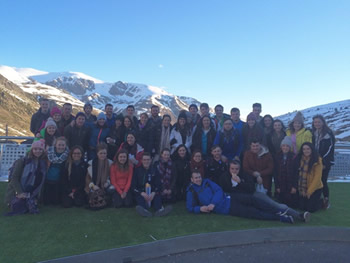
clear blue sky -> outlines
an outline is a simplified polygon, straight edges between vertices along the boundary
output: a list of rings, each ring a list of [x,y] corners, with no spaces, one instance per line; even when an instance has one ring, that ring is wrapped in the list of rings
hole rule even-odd
[[[240,107],[244,119],[253,102],[262,102],[264,114],[276,115],[299,109],[350,98],[350,1],[330,0],[278,0],[204,1],[176,0],[80,1],[76,0],[44,1],[0,1],[0,64],[18,67],[30,67],[47,71],[78,71],[106,81],[121,81],[147,84],[162,87],[174,94],[194,97],[201,101],[207,101],[212,107],[221,102],[227,113],[231,107]]]

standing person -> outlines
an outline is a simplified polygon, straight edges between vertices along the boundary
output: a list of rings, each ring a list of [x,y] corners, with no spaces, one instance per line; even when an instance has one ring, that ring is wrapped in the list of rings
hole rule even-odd
[[[96,210],[104,208],[107,206],[107,196],[106,192],[111,191],[112,189],[109,176],[110,172],[110,166],[113,162],[107,158],[107,146],[104,142],[97,145],[96,152],[97,157],[89,161],[88,173],[86,177],[85,186],[85,191],[88,195],[89,205],[89,209]]]
[[[323,168],[322,159],[318,154],[311,142],[306,142],[302,144],[301,149],[299,153],[296,158],[296,169],[298,170],[299,178],[298,184],[299,200],[299,208],[310,212],[314,212],[320,209],[323,202],[321,198],[323,185],[322,182],[322,172]]]
[[[251,176],[255,179],[256,183],[259,185],[263,185],[264,189],[266,189],[268,195],[271,196],[272,177],[274,165],[272,156],[266,147],[260,144],[259,140],[253,138],[250,145],[250,150],[246,151],[244,155],[243,164],[243,168],[244,172]]]
[[[125,116],[123,122],[123,131],[124,135],[123,138],[124,136],[124,141],[126,141],[126,138],[128,134],[132,132],[134,133],[135,131],[135,127],[133,121],[129,116]]]
[[[95,122],[97,121],[97,117],[96,116],[92,114],[93,108],[92,104],[90,102],[86,102],[84,105],[83,109],[85,114],[86,119],[85,124],[86,125],[92,127]]]
[[[43,121],[47,120],[50,116],[49,107],[49,100],[45,98],[41,98],[39,102],[40,102],[40,107],[38,111],[32,116],[30,124],[30,131],[36,136],[39,131],[40,133],[40,128],[43,122]]]
[[[280,202],[294,208],[298,207],[298,196],[297,192],[298,186],[298,175],[294,169],[294,163],[295,155],[291,150],[292,146],[292,142],[290,137],[286,136],[281,142],[280,146],[282,150],[277,153],[275,158],[274,173],[275,195]]]
[[[62,121],[62,113],[60,109],[58,107],[54,106],[51,110],[50,113],[50,117],[44,121],[43,122],[40,128],[39,127],[39,132],[41,132],[43,128],[45,128],[46,123],[51,117],[56,124],[58,132],[58,135],[61,136],[63,135],[64,127],[64,125]],[[37,135],[38,137],[38,134]]]
[[[219,184],[220,177],[226,172],[227,172],[227,159],[222,157],[222,151],[219,145],[214,145],[211,150],[212,157],[207,160],[207,166],[205,174],[205,176],[215,183]]]
[[[179,145],[172,156],[172,158],[173,174],[176,179],[176,201],[180,201],[185,199],[187,185],[190,183],[191,170],[190,167],[190,158],[189,153],[185,145]]]
[[[132,121],[134,127],[136,127],[138,123],[138,119],[137,118],[134,114],[135,114],[135,107],[132,105],[128,105],[126,109],[126,116],[128,116]],[[147,119],[148,121],[148,117],[147,115]]]
[[[72,104],[68,103],[64,103],[63,105],[62,120],[63,126],[66,127],[71,124],[72,124],[75,118],[73,114],[72,116]]]
[[[270,153],[275,157],[277,153],[281,150],[280,146],[283,139],[285,138],[286,134],[284,125],[282,121],[278,119],[274,120],[272,125],[273,129],[271,133],[268,135],[267,140],[267,146],[269,150]]]
[[[110,178],[111,182],[115,189],[112,194],[112,200],[114,208],[119,208],[123,206],[127,207],[131,207],[133,203],[133,198],[132,194],[131,185],[133,174],[133,165],[129,162],[128,157],[128,153],[125,149],[120,149],[117,153],[114,161],[110,167]]]
[[[234,129],[232,120],[229,118],[225,119],[225,120],[223,124],[223,129],[218,131],[216,135],[216,137],[214,141],[214,145],[219,145],[222,150],[222,155],[228,160],[239,159],[239,158],[241,154],[240,150],[242,149],[243,141],[240,141],[240,138],[238,132]]]
[[[196,150],[200,150],[206,160],[210,155],[210,150],[213,145],[216,134],[216,132],[213,124],[211,121],[210,117],[206,115],[201,118],[199,122],[194,131],[192,138],[192,144],[191,149],[192,151]]]
[[[151,131],[149,127],[147,125],[148,119],[148,115],[147,113],[143,113],[140,115],[140,119],[138,122],[135,126],[135,133],[138,143],[144,148],[145,152],[151,152],[152,145],[152,141],[150,140],[151,136]]]
[[[162,189],[160,178],[159,176],[152,167],[151,162],[152,164],[151,156],[149,153],[145,152],[142,157],[142,165],[134,170],[132,185],[132,188],[134,192],[137,204],[136,210],[141,216],[150,217],[153,215],[148,209],[152,206],[155,211],[155,216],[164,216],[170,213],[172,209],[172,206],[163,207],[162,203],[161,192],[161,187]]]
[[[297,112],[295,116],[288,126],[288,130],[286,131],[286,135],[291,137],[292,141],[292,150],[294,154],[298,154],[301,148],[301,145],[305,142],[312,142],[312,133],[304,127],[304,118],[302,113],[301,112]]]
[[[151,115],[149,119],[148,120],[147,124],[152,131],[156,126],[161,125],[162,119],[159,115],[160,110],[158,106],[156,105],[152,105],[151,108]]]
[[[113,105],[108,103],[108,104],[105,105],[105,109],[106,123],[107,127],[110,128],[114,125],[117,115],[113,112]]]
[[[210,114],[210,109],[208,103],[201,103],[200,106],[200,115],[201,117],[206,116],[206,115],[210,117],[211,121],[213,124],[216,130],[216,125],[214,120],[212,118]]]
[[[244,146],[243,128],[246,124],[246,123],[241,120],[240,117],[240,110],[237,108],[232,108],[230,114],[231,112],[231,118],[233,122],[233,126],[237,131],[239,134],[239,139],[242,143],[241,142],[241,147],[239,150],[240,154],[241,152],[240,158],[241,160],[244,151],[245,145]]]
[[[91,132],[89,127],[85,126],[85,114],[82,112],[78,112],[76,116],[75,121],[72,125],[68,125],[64,130],[64,137],[67,139],[69,148],[74,146],[77,145],[81,146],[84,150],[84,152],[88,152],[88,145],[90,133]]]
[[[192,104],[189,106],[190,120],[190,126],[193,131],[193,128],[197,125],[201,118],[201,117],[198,113],[198,106],[196,104]]]
[[[178,120],[171,132],[170,136],[171,154],[173,154],[178,146],[182,144],[184,144],[188,150],[190,148],[192,144],[192,136],[190,127],[188,123],[187,122],[187,117],[185,112],[181,112],[178,117]]]
[[[200,172],[203,177],[206,178],[206,161],[203,159],[201,151],[197,150],[194,150],[192,153],[190,164],[190,168],[192,172],[193,171],[196,170]]]
[[[110,130],[110,132],[106,139],[106,141],[108,145],[108,159],[113,160],[120,146],[124,141],[124,134],[123,121],[124,119],[122,115],[118,115],[116,119],[115,124]]]
[[[243,133],[244,145],[245,149],[243,150],[249,150],[250,146],[250,143],[253,138],[258,140],[261,144],[263,142],[264,134],[264,132],[262,126],[258,124],[256,116],[257,115],[252,112],[247,117],[247,123],[243,128]]]
[[[315,149],[319,154],[322,159],[323,168],[322,173],[323,193],[324,201],[323,208],[327,209],[330,207],[329,198],[329,190],[327,181],[328,179],[328,175],[330,171],[332,165],[334,165],[334,157],[335,139],[334,135],[332,131],[328,126],[323,116],[321,115],[316,115],[313,117],[312,130],[313,135],[312,139]]]
[[[222,129],[224,121],[230,117],[229,115],[224,113],[224,108],[221,104],[219,104],[214,107],[215,115],[213,119],[215,123],[216,126],[215,127],[216,131],[220,131]]]
[[[37,205],[47,172],[47,156],[44,151],[45,147],[43,139],[33,143],[30,152],[25,157],[20,159],[14,164],[12,176],[9,180],[5,197],[5,204],[12,210],[6,215],[15,215],[27,213],[37,214],[39,211]]]
[[[106,115],[102,112],[98,115],[97,119],[97,123],[93,125],[92,130],[91,128],[91,133],[89,141],[89,145],[88,160],[93,160],[96,156],[96,148],[98,144],[102,142],[106,143],[106,139],[110,132],[110,128],[108,128],[106,121]]]
[[[266,146],[268,146],[268,138],[272,132],[273,130],[273,121],[274,121],[272,116],[268,114],[264,116],[261,121],[261,125],[263,128],[264,133],[263,140],[262,144]]]
[[[62,180],[62,203],[63,207],[68,208],[75,206],[79,207],[83,206],[86,202],[87,197],[85,191],[84,191],[88,165],[84,160],[84,151],[82,147],[76,145],[71,148],[63,173]]]
[[[135,134],[134,133],[130,133],[127,135],[126,142],[123,142],[120,147],[119,150],[124,149],[128,152],[128,159],[135,167],[139,167],[141,164],[141,160],[144,149],[137,143]]]
[[[42,139],[45,141],[45,150],[49,149],[47,148],[53,145],[55,139],[59,137],[59,133],[57,129],[57,126],[54,120],[51,117],[46,121],[45,126],[40,132],[34,140],[35,141]]]
[[[172,127],[171,126],[171,119],[170,115],[164,114],[162,120],[161,125],[156,126],[153,130],[149,127],[151,131],[151,135],[150,140],[152,144],[151,149],[151,154],[154,156],[153,161],[154,162],[159,160],[159,155],[162,150],[166,148],[170,150],[170,136]]]
[[[49,146],[47,153],[49,162],[49,166],[46,177],[44,186],[43,201],[44,205],[57,205],[61,203],[62,193],[62,177],[65,165],[65,163],[68,158],[69,153],[69,149],[67,145],[65,137],[60,137],[55,140],[54,146]]]
[[[262,111],[262,107],[261,103],[254,103],[252,106],[252,111],[256,117],[256,122],[261,125],[262,125],[261,120],[262,122],[262,116],[260,116],[260,115]]]
[[[176,200],[176,179],[175,175],[173,171],[173,165],[172,161],[170,157],[170,150],[166,148],[162,150],[159,161],[155,162],[154,164],[156,175],[160,178],[161,186],[161,191],[162,202],[165,203],[174,203]]]

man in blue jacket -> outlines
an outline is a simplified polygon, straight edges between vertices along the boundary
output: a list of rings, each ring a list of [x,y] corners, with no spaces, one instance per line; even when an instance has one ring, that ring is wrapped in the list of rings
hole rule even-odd
[[[229,215],[241,217],[265,220],[279,220],[286,223],[294,223],[293,217],[292,217],[283,213],[262,200],[256,198],[252,195],[246,194],[235,194],[231,196],[226,196],[220,186],[216,184],[209,179],[202,180],[202,177],[199,171],[193,171],[191,177],[191,184],[188,186],[187,191],[186,207],[189,212],[198,213],[213,213]]]

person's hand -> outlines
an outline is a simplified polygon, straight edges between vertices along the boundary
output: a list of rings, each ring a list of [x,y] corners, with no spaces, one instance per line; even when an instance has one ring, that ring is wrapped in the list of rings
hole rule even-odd
[[[209,204],[207,207],[209,211],[213,211],[215,207],[215,205],[213,204]]]
[[[94,185],[93,188],[94,191],[99,190],[97,189],[101,189],[96,185]]]
[[[40,132],[39,134],[38,132],[35,136],[35,137],[40,138],[41,136]]]
[[[238,175],[234,174],[231,175],[232,180],[233,180],[238,183],[242,182],[241,181],[240,177]]]
[[[258,171],[254,171],[253,174],[254,177],[256,177],[260,176],[260,173]]]
[[[201,206],[200,209],[201,212],[208,213],[210,212],[207,206]]]
[[[135,159],[134,155],[129,154],[129,160],[135,165],[139,164],[138,163],[138,160]]]
[[[223,154],[221,157],[221,161],[223,162],[227,162],[227,156],[226,158]]]
[[[146,192],[141,192],[140,196],[141,195],[147,202],[148,200],[147,201],[148,198],[148,194],[147,196]]]
[[[17,197],[17,198],[24,199],[28,198],[28,193],[23,192],[23,193],[18,194]]]
[[[155,194],[155,192],[152,192],[148,197],[149,197],[149,200],[147,200],[151,202],[154,198]]]
[[[263,178],[262,180],[261,176],[258,176],[257,178],[257,182],[258,184],[262,184],[263,182]]]
[[[121,198],[124,199],[125,199],[127,194],[128,193],[124,192],[121,194]]]
[[[296,188],[292,187],[290,194],[291,192],[291,194],[295,194],[296,192]]]
[[[72,191],[68,196],[73,199],[74,199],[74,193]]]
[[[276,192],[279,193],[280,193],[280,188],[276,188]]]
[[[164,195],[167,195],[168,194],[168,190],[164,189],[163,192]]]

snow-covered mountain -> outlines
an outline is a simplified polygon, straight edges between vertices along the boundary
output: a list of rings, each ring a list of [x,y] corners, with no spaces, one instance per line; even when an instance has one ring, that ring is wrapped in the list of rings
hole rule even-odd
[[[312,121],[312,117],[318,114],[323,115],[329,126],[334,132],[337,140],[342,141],[350,141],[350,100],[343,100],[345,101],[340,101],[332,103],[316,106],[302,110],[301,111],[305,117],[305,121],[306,127],[311,127]],[[281,119],[285,125],[289,124],[296,114],[297,111],[293,111],[295,112],[284,114],[275,118]]]
[[[17,68],[5,66],[0,66],[0,74],[16,84],[26,92],[47,97],[56,101],[59,103],[68,101],[80,108],[85,102],[90,101],[95,108],[103,110],[106,103],[110,103],[114,105],[114,109],[116,113],[122,112],[129,105],[134,105],[138,113],[149,111],[152,104],[159,106],[162,114],[168,113],[173,117],[177,116],[180,110],[187,109],[191,103],[200,104],[200,102],[193,98],[178,96],[169,93],[160,88],[143,84],[129,83],[119,81],[112,83],[108,83],[79,72],[47,72],[29,68]]]

